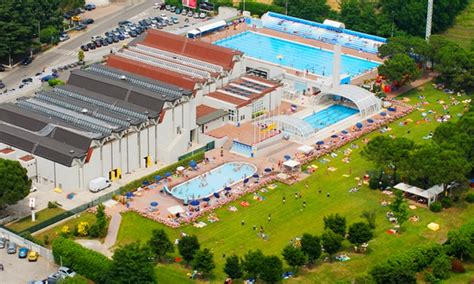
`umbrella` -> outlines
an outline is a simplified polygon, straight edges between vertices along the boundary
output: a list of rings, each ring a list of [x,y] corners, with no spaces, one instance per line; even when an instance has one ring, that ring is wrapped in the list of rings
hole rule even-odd
[[[276,56],[278,58],[276,59],[282,60],[283,59],[283,55],[280,54]]]
[[[173,174],[170,172],[166,172],[165,175],[165,177],[169,177]]]
[[[381,112],[380,115],[382,116],[386,116],[388,114],[385,112]]]
[[[199,206],[200,202],[197,200],[192,200],[189,204],[193,206]]]
[[[324,143],[324,141],[319,141],[317,142],[316,143],[316,144],[321,145],[325,144]]]
[[[367,119],[368,124],[369,123],[373,123],[375,121],[372,119]]]
[[[230,191],[231,189],[231,187],[226,187],[224,188],[226,191]]]
[[[249,182],[249,179],[247,178],[243,180],[244,185],[245,184]]]
[[[396,111],[396,108],[392,107],[389,107],[388,110],[389,111],[393,112]]]
[[[142,184],[144,186],[148,186],[150,183],[147,181],[143,181]]]
[[[360,123],[356,123],[356,127],[360,129],[363,127],[363,124],[359,122]]]
[[[189,164],[189,165],[191,168],[195,168],[197,165],[196,161],[192,160],[191,160]]]
[[[127,198],[129,198],[133,197],[133,193],[131,192],[127,192],[126,195]]]
[[[256,174],[253,174],[253,178],[259,178],[259,174],[258,173],[254,173]]]
[[[155,176],[155,180],[157,181],[161,180],[162,177],[160,175],[156,175],[158,176]]]
[[[344,130],[340,132],[343,134],[348,134],[348,131]]]
[[[330,137],[332,138],[337,138],[339,137],[335,134]]]
[[[152,202],[151,201],[150,206],[154,207],[158,206],[158,202],[154,202],[156,201]]]
[[[273,170],[270,168],[266,168],[263,170],[267,173],[271,172]]]
[[[290,160],[291,158],[291,156],[290,155],[286,155],[284,156],[285,160]]]
[[[219,193],[215,192],[213,195],[215,196],[213,197],[219,198],[220,197]]]
[[[210,198],[208,197],[206,197],[202,199],[204,202],[209,202],[210,200]]]

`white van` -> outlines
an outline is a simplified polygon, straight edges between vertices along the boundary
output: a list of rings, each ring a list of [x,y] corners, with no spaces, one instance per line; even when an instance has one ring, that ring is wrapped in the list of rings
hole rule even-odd
[[[103,177],[99,177],[95,179],[94,179],[89,182],[89,189],[90,191],[95,193],[105,189],[112,185],[111,184],[110,181]]]

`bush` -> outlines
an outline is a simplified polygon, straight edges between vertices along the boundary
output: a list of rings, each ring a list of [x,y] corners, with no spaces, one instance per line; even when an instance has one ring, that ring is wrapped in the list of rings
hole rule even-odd
[[[284,13],[285,9],[284,8],[279,6],[266,4],[252,1],[246,1],[245,6],[245,10],[250,12],[252,15],[256,15],[261,16],[265,13],[269,11],[279,13]],[[243,8],[243,2],[240,2],[239,7],[240,10],[244,9]]]
[[[432,204],[431,202],[430,209],[431,211],[436,213],[442,211],[443,206],[442,205],[440,202],[433,202]]]
[[[441,199],[441,203],[443,208],[448,208],[452,207],[452,203],[453,203],[452,199],[448,197],[444,197],[446,198]]]
[[[62,265],[69,267],[74,270],[79,274],[85,276],[85,277],[98,283],[101,283],[102,278],[109,269],[111,262],[107,257],[97,252],[87,249],[67,238],[59,237],[53,241],[52,245],[53,255],[56,263],[60,264],[62,260]]]
[[[59,79],[51,79],[48,81],[48,85],[51,87],[54,87],[59,85],[63,85],[65,84],[64,81],[63,81]]]
[[[465,196],[467,197],[465,198],[467,202],[472,203],[474,203],[474,193],[469,193]]]
[[[436,278],[433,274],[429,272],[425,272],[424,276],[426,284],[427,283],[436,284],[440,282],[440,280]]]
[[[451,269],[451,261],[450,259],[447,255],[443,254],[439,255],[441,256],[436,257],[433,261],[431,265],[432,269],[433,272],[432,272],[435,277],[441,279],[445,279],[449,278],[449,272]]]
[[[58,208],[58,206],[56,202],[53,202],[49,201],[47,207],[50,209]]]
[[[464,265],[463,264],[459,259],[455,258],[451,261],[451,270],[454,272],[460,273],[464,273],[465,271]]]
[[[43,240],[43,242],[45,246],[49,245],[49,236],[48,235],[44,235]]]

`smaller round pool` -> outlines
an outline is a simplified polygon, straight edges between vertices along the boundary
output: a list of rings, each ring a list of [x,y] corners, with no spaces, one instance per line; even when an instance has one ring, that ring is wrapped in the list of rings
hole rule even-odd
[[[176,198],[183,200],[187,200],[200,199],[211,196],[215,193],[222,191],[227,186],[231,186],[243,180],[248,177],[252,177],[252,175],[258,171],[255,165],[243,162],[229,162],[201,175],[189,180],[174,187],[169,192]]]

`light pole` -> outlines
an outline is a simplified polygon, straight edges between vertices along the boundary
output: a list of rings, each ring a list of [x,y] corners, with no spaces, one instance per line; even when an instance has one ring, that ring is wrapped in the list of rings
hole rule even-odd
[[[288,0],[286,0],[285,5],[285,15],[288,15]]]
[[[391,12],[392,18],[392,26],[391,33],[391,37],[393,37],[394,31],[394,18],[395,12],[393,11]]]
[[[242,12],[246,11],[245,10],[245,2],[246,4],[245,0],[243,0],[243,7]]]

